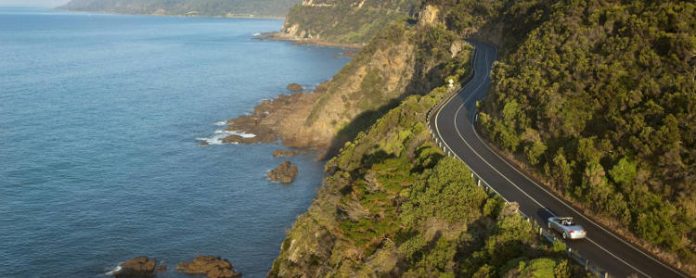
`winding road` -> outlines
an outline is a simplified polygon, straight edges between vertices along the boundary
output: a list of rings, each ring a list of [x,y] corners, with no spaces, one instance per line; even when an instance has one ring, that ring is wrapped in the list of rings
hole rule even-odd
[[[546,218],[553,216],[572,216],[578,224],[584,226],[588,234],[586,239],[566,241],[567,246],[577,251],[591,263],[601,267],[613,277],[625,277],[633,274],[642,277],[688,277],[687,275],[663,263],[604,228],[583,215],[517,169],[491,149],[476,131],[474,124],[476,117],[476,102],[484,97],[490,86],[489,74],[493,63],[497,57],[496,48],[480,42],[472,42],[476,49],[473,62],[474,72],[470,80],[464,87],[431,113],[429,121],[430,127],[443,146],[465,163],[487,185],[508,201],[518,203],[522,213],[539,223],[541,227],[546,227]]]

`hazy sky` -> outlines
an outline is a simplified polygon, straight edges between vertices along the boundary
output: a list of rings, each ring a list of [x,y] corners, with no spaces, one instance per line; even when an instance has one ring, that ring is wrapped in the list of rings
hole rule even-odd
[[[0,0],[0,6],[21,6],[42,7],[55,7],[69,2],[69,0]]]

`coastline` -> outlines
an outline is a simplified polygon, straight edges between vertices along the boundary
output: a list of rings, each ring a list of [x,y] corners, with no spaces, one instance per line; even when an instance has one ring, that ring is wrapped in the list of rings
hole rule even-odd
[[[346,49],[353,50],[358,50],[362,49],[365,45],[361,44],[357,44],[341,43],[326,41],[317,39],[305,39],[290,35],[286,33],[280,32],[266,32],[257,37],[258,40],[263,40],[285,41],[294,43],[298,45],[310,45],[324,47],[330,47]]]

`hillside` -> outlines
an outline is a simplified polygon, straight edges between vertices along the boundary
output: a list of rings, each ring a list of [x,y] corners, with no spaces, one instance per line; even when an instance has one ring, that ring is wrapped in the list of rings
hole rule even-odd
[[[439,165],[450,159],[433,161],[429,141],[419,126],[430,100],[443,93],[436,90],[422,97],[450,76],[457,79],[467,70],[461,42],[465,38],[475,38],[499,45],[501,58],[492,75],[494,88],[482,105],[481,130],[524,169],[595,218],[637,244],[686,271],[694,273],[696,246],[696,192],[694,179],[695,75],[694,5],[677,1],[609,3],[602,1],[474,1],[432,0],[410,6],[414,8],[389,20],[391,28],[374,29],[374,38],[346,68],[306,99],[301,113],[290,112],[275,118],[279,124],[286,115],[301,115],[293,125],[284,127],[278,136],[296,147],[344,148],[327,166],[325,185],[307,214],[300,217],[286,239],[271,274],[290,277],[300,273],[351,275],[362,273],[404,275],[442,272],[468,276],[484,267],[461,257],[481,255],[483,251],[456,241],[440,242],[431,235],[450,231],[460,237],[480,236],[483,243],[501,217],[475,211],[485,198],[459,204],[467,209],[462,215],[491,224],[484,230],[456,228],[463,224],[437,215],[459,206],[429,195],[426,203],[417,198],[431,187],[449,191],[434,179]],[[372,33],[348,37],[357,30],[371,30],[371,20],[360,23],[350,18],[370,1],[305,1],[290,12],[283,32],[306,38],[344,42],[368,41]],[[407,213],[409,206],[422,207],[434,202],[433,219],[419,219]],[[533,240],[522,241],[523,249],[535,254],[549,254]],[[501,264],[486,266],[498,277],[510,269]],[[287,111],[295,110],[291,99],[305,96],[282,98]],[[431,231],[420,225],[425,222],[442,224]],[[411,243],[423,248],[412,254]],[[445,250],[458,250],[457,256]]]
[[[453,91],[442,85],[449,79],[461,82],[470,72],[471,46],[461,40],[460,34],[474,30],[484,23],[477,15],[452,18],[448,27],[445,23],[450,14],[442,11],[450,6],[425,6],[414,24],[402,21],[378,34],[345,69],[320,89],[321,95],[312,101],[305,123],[311,125],[313,121],[345,122],[355,136],[342,137],[345,133],[324,132],[351,141],[340,145],[342,150],[325,165],[326,175],[321,190],[307,213],[298,218],[282,245],[280,254],[269,273],[271,277],[379,276],[428,277],[436,276],[457,277],[517,276],[528,277],[572,277],[584,275],[583,271],[566,259],[561,245],[553,246],[541,242],[534,227],[517,213],[514,205],[509,205],[477,186],[468,169],[461,162],[445,156],[430,137],[426,123],[427,111]],[[389,98],[380,97],[390,83],[408,83]],[[394,67],[386,57],[408,61],[408,66]],[[367,117],[343,115],[343,107],[353,107],[353,115],[360,111]],[[463,7],[451,13],[469,11],[469,7]],[[411,82],[391,82],[403,78]],[[375,55],[382,51],[391,55]],[[287,100],[285,96],[275,102]]]
[[[182,15],[221,16],[234,17],[239,16],[280,17],[284,17],[290,8],[298,2],[298,0],[255,0],[251,1],[245,0],[73,0],[60,8],[75,11],[107,12],[114,13],[133,14],[156,15]]]
[[[481,115],[483,126],[489,135],[504,151],[515,154],[518,160],[560,194],[582,206],[606,224],[621,230],[625,236],[641,239],[646,247],[688,267],[696,265],[696,155],[696,26],[696,5],[678,1],[633,1],[618,3],[598,1],[563,1],[552,5],[542,1],[526,1],[520,7],[537,7],[538,15],[544,21],[515,46],[506,48],[508,55],[493,69],[494,88],[484,106],[485,113]]]
[[[521,277],[574,277],[583,275],[582,270],[565,259],[562,245],[553,246],[541,243],[535,227],[518,215],[514,206],[509,206],[496,197],[487,194],[471,177],[471,172],[458,160],[445,156],[431,139],[425,120],[428,110],[448,95],[448,89],[441,87],[424,96],[412,96],[381,118],[367,131],[361,134],[326,165],[327,176],[321,190],[308,212],[299,218],[282,244],[281,253],[274,263],[269,277],[436,277],[483,277],[498,276]],[[465,57],[470,57],[471,49],[467,48]]]
[[[403,22],[386,27],[337,74],[330,80],[320,85],[312,92],[284,96],[272,101],[265,102],[258,106],[253,114],[230,121],[229,129],[261,135],[253,139],[268,142],[275,142],[278,138],[290,147],[315,149],[326,155],[334,154],[346,142],[353,139],[359,131],[365,130],[382,115],[395,106],[406,96],[426,92],[442,83],[447,74],[443,71],[445,64],[449,61],[448,70],[459,67],[463,63],[459,56],[464,45],[463,41],[454,37],[453,33],[443,32],[439,29],[431,29],[429,33],[416,32]],[[231,137],[227,142],[246,142],[244,138]]]

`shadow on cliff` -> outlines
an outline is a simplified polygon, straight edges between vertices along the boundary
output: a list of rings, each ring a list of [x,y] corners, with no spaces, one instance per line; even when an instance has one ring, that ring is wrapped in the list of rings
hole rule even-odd
[[[338,154],[345,143],[354,140],[361,131],[367,131],[376,121],[392,109],[397,107],[406,97],[413,95],[423,95],[428,93],[436,87],[444,84],[443,77],[443,72],[444,64],[440,63],[428,70],[424,70],[421,63],[416,62],[414,65],[414,77],[404,87],[402,94],[376,109],[363,112],[356,117],[346,126],[337,132],[323,157],[320,158],[325,161]]]
[[[356,117],[347,125],[344,128],[340,129],[334,137],[322,160],[326,160],[338,154],[341,149],[345,144],[347,142],[354,140],[361,131],[366,131],[382,116],[392,109],[398,106],[402,98],[396,98],[398,99],[393,99],[388,103],[375,110],[366,111],[360,114]]]

